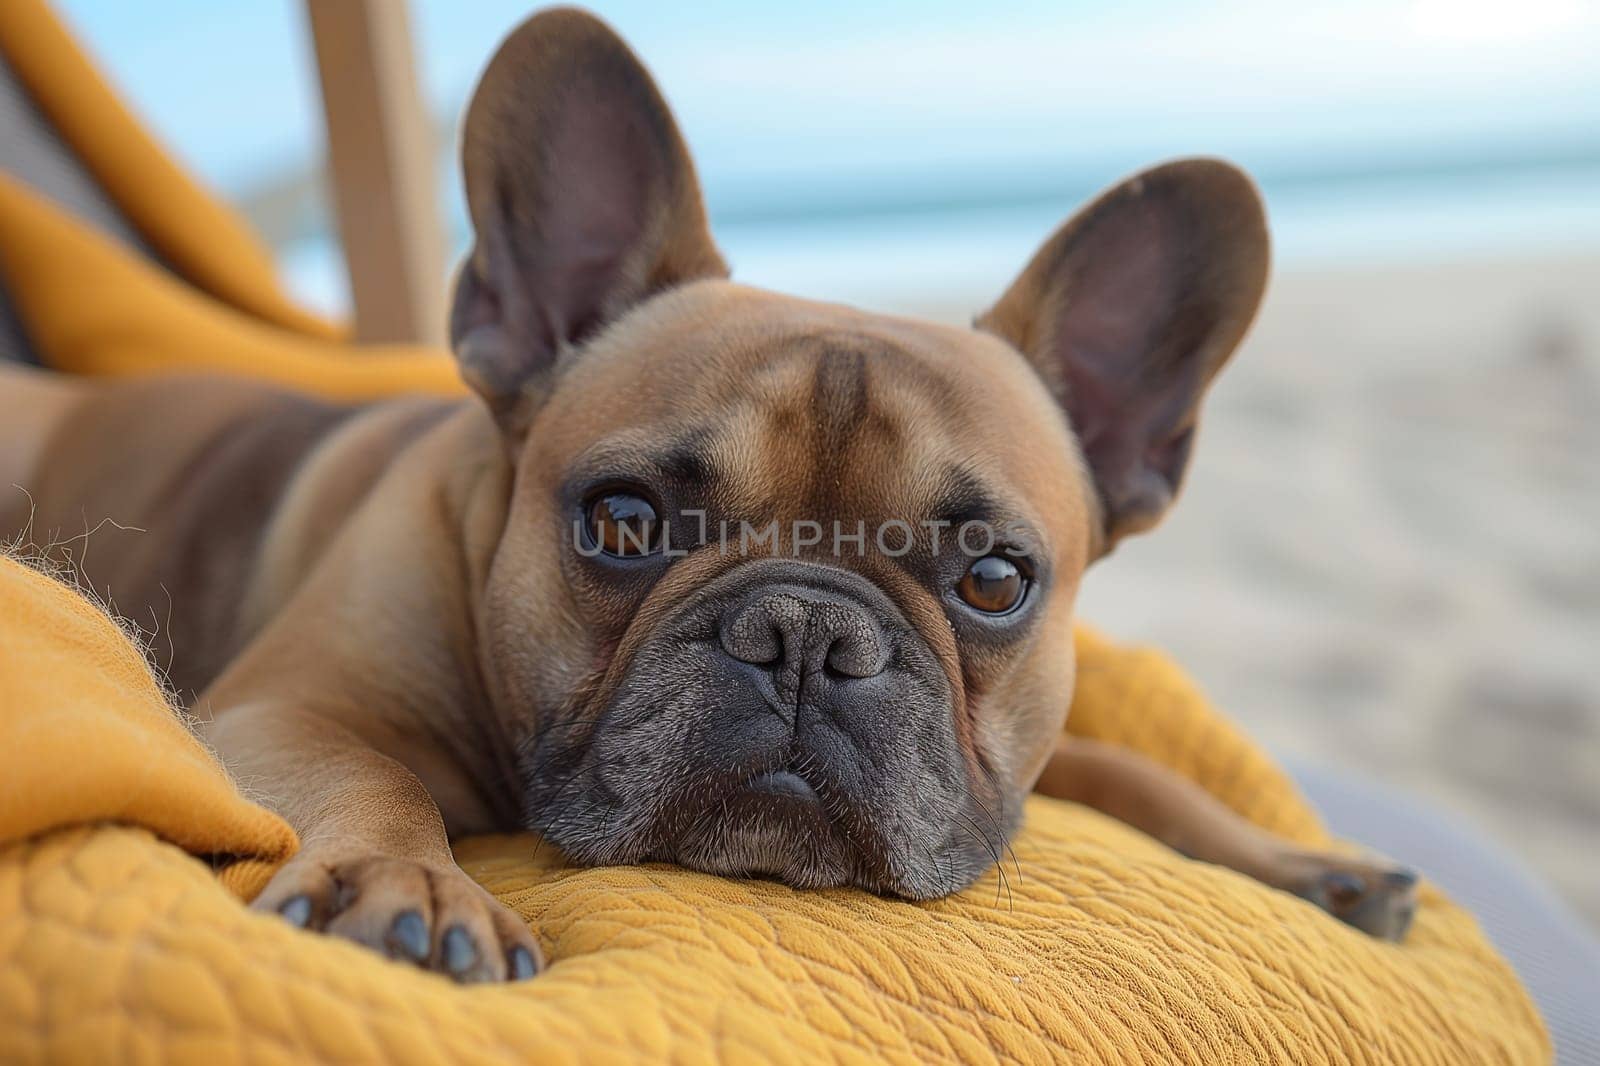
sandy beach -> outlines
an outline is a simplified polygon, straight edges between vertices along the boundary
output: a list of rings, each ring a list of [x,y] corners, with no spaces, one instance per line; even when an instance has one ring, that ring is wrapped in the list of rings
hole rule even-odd
[[[1125,546],[1087,578],[1081,614],[1119,637],[1157,643],[1186,665],[1218,703],[1281,756],[1349,769],[1404,789],[1458,814],[1530,863],[1594,924],[1600,920],[1600,463],[1600,254],[1545,255],[1389,266],[1279,270],[1256,330],[1213,394],[1184,498],[1165,528]]]

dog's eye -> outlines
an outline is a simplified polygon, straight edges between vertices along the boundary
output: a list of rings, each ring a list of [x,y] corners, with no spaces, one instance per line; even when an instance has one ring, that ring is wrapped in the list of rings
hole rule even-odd
[[[637,495],[618,492],[599,495],[588,506],[589,530],[595,544],[607,554],[619,557],[638,557],[654,553],[659,547],[661,527],[656,510],[651,503]]]
[[[1027,580],[1022,571],[1014,561],[998,555],[991,555],[976,559],[957,584],[957,591],[963,601],[976,610],[989,614],[1004,614],[1013,610],[1020,604],[1026,590]]]

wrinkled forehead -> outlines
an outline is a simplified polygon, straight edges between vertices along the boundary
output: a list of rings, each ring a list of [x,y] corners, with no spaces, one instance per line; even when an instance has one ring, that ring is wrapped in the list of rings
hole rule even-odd
[[[576,357],[539,420],[547,458],[570,475],[621,464],[672,476],[716,482],[721,501],[783,517],[883,519],[928,514],[943,507],[981,508],[1057,531],[1084,526],[1087,484],[1074,442],[1056,405],[1019,354],[987,335],[788,298],[723,282],[706,282],[651,301],[600,336]]]

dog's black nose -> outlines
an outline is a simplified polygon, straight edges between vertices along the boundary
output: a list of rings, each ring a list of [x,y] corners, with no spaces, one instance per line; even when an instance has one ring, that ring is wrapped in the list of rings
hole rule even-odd
[[[766,587],[742,598],[723,612],[719,628],[721,645],[728,655],[741,662],[770,669],[783,688],[797,687],[820,676],[836,679],[864,679],[879,675],[887,666],[888,656],[882,630],[866,606],[848,595],[801,585],[782,584]]]

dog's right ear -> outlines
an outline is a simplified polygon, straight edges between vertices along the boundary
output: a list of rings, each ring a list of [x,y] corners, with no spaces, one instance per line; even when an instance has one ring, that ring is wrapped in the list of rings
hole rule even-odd
[[[1067,414],[1095,483],[1100,510],[1096,552],[1102,555],[1123,537],[1151,527],[1163,516],[1180,489],[1196,431],[1202,395],[1243,338],[1263,296],[1268,274],[1269,244],[1264,207],[1253,182],[1234,166],[1212,159],[1185,159],[1149,169],[1108,190],[1057,230],[1003,296],[975,324],[1009,341],[1031,362]]]
[[[610,27],[583,11],[561,8],[536,14],[511,34],[491,61],[468,108],[463,135],[463,171],[475,243],[459,274],[451,317],[451,339],[464,377],[508,428],[519,428],[537,405],[563,355],[633,304],[682,282],[728,274],[709,232],[695,169],[672,115],[646,69]]]

